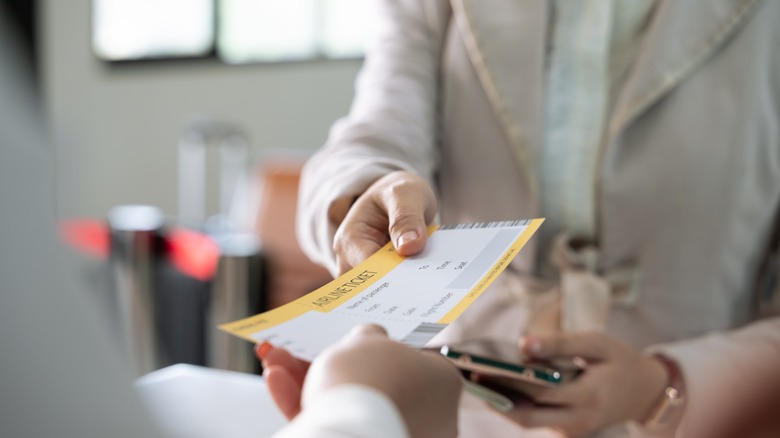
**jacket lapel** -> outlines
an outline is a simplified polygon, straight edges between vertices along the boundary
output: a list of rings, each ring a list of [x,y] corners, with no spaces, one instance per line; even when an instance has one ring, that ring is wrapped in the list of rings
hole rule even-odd
[[[701,2],[673,0],[660,0],[650,22],[641,47],[637,55],[631,72],[616,100],[608,128],[606,141],[602,142],[602,148],[613,141],[629,124],[681,82],[714,53],[746,22],[758,1],[754,0],[709,0]]]
[[[482,85],[485,90],[513,148],[525,175],[532,194],[537,194],[534,149],[538,147],[542,122],[543,79],[547,25],[547,0],[501,1],[469,0],[452,0],[454,19]]]
[[[741,28],[756,6],[758,0],[710,0],[699,2],[675,0],[658,0],[658,4],[644,36],[644,40],[636,56],[632,70],[616,99],[604,138],[599,147],[597,162],[598,167],[596,182],[596,223],[600,228],[602,207],[602,178],[606,155],[610,146],[630,124],[684,80]]]
[[[513,148],[533,194],[538,194],[535,166],[535,149],[539,147],[542,124],[545,67],[549,6],[547,0],[512,1],[508,0],[451,0],[454,20],[482,84]],[[599,152],[599,163],[603,163],[606,148],[627,126],[688,76],[740,29],[754,10],[760,0],[709,0],[702,2],[671,0],[659,0],[630,74],[616,99],[604,141]]]

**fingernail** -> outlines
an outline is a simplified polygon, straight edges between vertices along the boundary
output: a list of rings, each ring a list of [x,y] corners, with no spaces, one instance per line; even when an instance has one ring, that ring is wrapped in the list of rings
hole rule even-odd
[[[415,230],[405,231],[398,239],[397,242],[397,246],[400,247],[411,241],[418,239],[421,235]]]
[[[266,341],[264,341],[264,342],[256,346],[255,349],[256,354],[261,360],[265,359],[265,357],[270,350],[274,348],[273,345]]]

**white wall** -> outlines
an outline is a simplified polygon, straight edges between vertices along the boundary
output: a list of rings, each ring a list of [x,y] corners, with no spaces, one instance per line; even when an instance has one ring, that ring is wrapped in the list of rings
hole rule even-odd
[[[60,217],[88,216],[103,217],[110,207],[124,203],[147,203],[159,206],[169,213],[175,213],[177,197],[176,144],[184,122],[193,114],[204,113],[240,125],[250,137],[257,156],[267,149],[288,148],[312,150],[322,144],[331,123],[346,112],[353,94],[353,81],[361,63],[356,61],[297,63],[274,65],[227,66],[214,62],[109,66],[94,57],[90,45],[90,0],[43,0],[41,12],[43,84],[47,110],[58,152],[58,205]]]

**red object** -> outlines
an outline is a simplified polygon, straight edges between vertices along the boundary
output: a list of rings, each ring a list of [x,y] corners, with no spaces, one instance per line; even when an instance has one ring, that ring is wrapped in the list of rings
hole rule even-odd
[[[175,267],[184,273],[197,279],[203,281],[213,278],[217,268],[220,253],[218,245],[207,235],[191,230],[183,228],[175,228],[167,235],[167,244],[168,256]]]
[[[216,272],[220,253],[218,245],[208,236],[199,232],[183,228],[175,228],[166,235],[166,251],[170,261],[178,270],[185,274],[202,281],[210,280]],[[93,219],[79,219],[75,220],[67,220],[59,222],[59,232],[62,239],[69,245],[87,254],[104,260],[108,258],[110,251],[110,235],[108,226],[104,221]]]
[[[68,220],[60,221],[59,226],[59,233],[64,242],[73,247],[80,250],[85,253],[103,259],[107,259],[110,251],[110,239],[107,224],[101,220],[91,219],[80,219],[76,220]]]

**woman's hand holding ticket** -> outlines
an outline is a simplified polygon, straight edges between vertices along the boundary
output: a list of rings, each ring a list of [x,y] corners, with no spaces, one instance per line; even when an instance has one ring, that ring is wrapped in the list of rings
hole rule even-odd
[[[391,240],[397,252],[405,256],[414,255],[424,248],[427,238],[426,226],[434,219],[437,211],[437,203],[435,195],[431,187],[422,177],[408,171],[397,171],[388,174],[375,182],[352,203],[352,199],[341,199],[334,203],[329,212],[330,220],[338,226],[333,245],[339,269],[339,275],[359,264]]]

